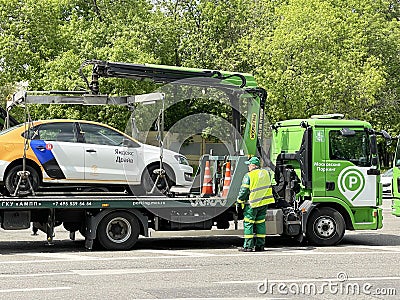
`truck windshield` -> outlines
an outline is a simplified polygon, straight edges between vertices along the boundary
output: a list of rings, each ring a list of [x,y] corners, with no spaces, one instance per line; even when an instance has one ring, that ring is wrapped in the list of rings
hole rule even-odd
[[[342,135],[339,130],[334,130],[329,132],[329,149],[330,159],[335,160],[345,160],[349,161],[358,166],[371,166],[371,160],[370,145],[368,136],[365,131],[356,131],[355,135],[347,136]]]

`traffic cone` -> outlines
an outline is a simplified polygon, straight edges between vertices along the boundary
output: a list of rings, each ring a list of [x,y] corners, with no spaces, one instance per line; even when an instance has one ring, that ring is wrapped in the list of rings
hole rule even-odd
[[[209,196],[213,194],[212,180],[210,168],[210,162],[208,161],[206,161],[205,167],[204,178],[203,183],[201,196]]]
[[[222,197],[227,197],[227,196],[231,182],[231,163],[229,162],[226,163],[226,168],[223,187],[222,193]]]

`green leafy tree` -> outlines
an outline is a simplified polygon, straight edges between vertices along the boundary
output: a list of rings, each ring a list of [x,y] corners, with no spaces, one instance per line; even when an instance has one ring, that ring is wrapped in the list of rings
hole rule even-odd
[[[334,0],[330,1],[308,0],[296,0],[280,7],[276,12],[279,17],[275,21],[273,35],[265,38],[259,45],[253,42],[253,52],[257,54],[260,65],[257,69],[259,81],[269,92],[268,103],[271,112],[270,118],[274,120],[306,116],[323,113],[342,112],[351,118],[358,118],[378,123],[382,113],[390,107],[397,106],[398,85],[393,82],[398,81],[399,49],[399,20],[392,17],[395,13],[390,1],[376,1],[372,2]]]

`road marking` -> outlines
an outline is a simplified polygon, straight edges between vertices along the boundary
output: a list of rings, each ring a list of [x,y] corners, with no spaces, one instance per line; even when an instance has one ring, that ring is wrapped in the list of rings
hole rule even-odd
[[[253,297],[234,297],[224,298],[212,297],[210,298],[156,298],[159,300],[194,300],[192,299],[201,300],[244,300],[242,299],[251,300],[270,300],[287,299],[291,299],[289,298],[281,298],[283,297],[275,298],[263,297],[259,298]],[[144,298],[142,299],[135,299],[138,300],[148,300],[148,298]]]
[[[300,278],[292,279],[272,280],[268,279],[269,283],[283,283],[314,282],[325,282],[329,281],[336,282],[344,282],[340,279],[336,278]],[[350,277],[345,281],[379,281],[396,280],[400,280],[400,276],[395,276],[393,277],[356,277],[354,278]],[[231,281],[220,281],[214,282],[212,283],[221,284],[255,284],[263,282],[267,279],[263,279],[259,280],[255,280]]]
[[[338,247],[345,248],[355,248],[364,249],[379,250],[396,252],[400,252],[400,246],[390,246],[372,245],[350,245],[346,246],[340,246]]]
[[[177,272],[195,271],[194,270],[196,269],[102,269],[97,269],[93,270],[70,270],[75,274],[77,274],[81,276],[90,276],[111,275],[135,274],[156,273]]]
[[[57,273],[38,273],[20,274],[0,274],[0,278],[11,278],[28,277],[34,277],[51,276],[66,275],[70,275],[74,273],[68,272],[59,272]]]
[[[381,250],[377,251],[372,250],[370,251],[345,251],[341,252],[333,251],[326,252],[311,250],[288,250],[284,248],[270,248],[268,251],[256,253],[246,253],[224,254],[212,254],[206,256],[219,258],[220,257],[239,257],[262,256],[278,257],[287,256],[292,256],[294,255],[299,256],[303,255],[308,256],[314,255],[315,256],[323,256],[332,255],[336,256],[361,255],[396,254],[400,254],[400,249],[385,251]],[[95,257],[93,258],[88,256],[72,259],[53,259],[31,260],[19,260],[1,261],[1,264],[27,264],[50,263],[57,262],[80,261],[118,261],[154,259],[181,259],[197,257],[205,257],[203,255],[192,253],[194,255],[174,255],[152,256],[143,256],[121,257],[111,257],[107,258]],[[337,247],[342,249],[346,249],[346,247]],[[232,251],[237,251],[236,249],[232,249]],[[132,252],[133,256],[134,252]]]
[[[47,291],[64,290],[69,290],[72,288],[70,287],[53,287],[49,288],[35,288],[17,289],[0,289],[0,293],[5,293],[20,292],[24,292],[41,291]]]
[[[187,256],[198,257],[211,256],[215,256],[215,254],[209,253],[201,253],[183,250],[164,250],[160,249],[158,250],[154,250],[148,249],[150,250],[139,249],[141,250],[135,250],[135,252],[139,252],[144,253],[142,252],[149,253],[163,254],[172,255]]]
[[[77,261],[84,260],[93,260],[98,259],[98,257],[90,256],[86,256],[77,254],[57,253],[19,253],[15,255],[24,256],[42,257],[47,258],[61,259],[70,260],[79,260]]]
[[[178,272],[194,271],[197,269],[97,269],[95,270],[71,270],[67,272],[49,273],[20,274],[0,274],[0,278],[8,278],[31,277],[40,277],[53,276],[68,275],[91,276],[115,275],[136,274],[155,273]]]

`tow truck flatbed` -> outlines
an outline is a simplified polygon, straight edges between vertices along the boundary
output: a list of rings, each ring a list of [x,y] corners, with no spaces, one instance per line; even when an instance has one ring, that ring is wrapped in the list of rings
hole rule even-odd
[[[0,198],[0,207],[5,208],[25,209],[36,208],[59,208],[63,207],[76,208],[87,208],[85,209],[95,208],[99,209],[104,208],[169,208],[188,207],[192,208],[201,207],[225,207],[230,204],[226,198],[214,197],[205,198],[199,197],[181,197],[151,196],[119,196],[114,195],[110,196],[98,195],[66,195],[52,194],[54,195],[21,197],[6,197]]]

